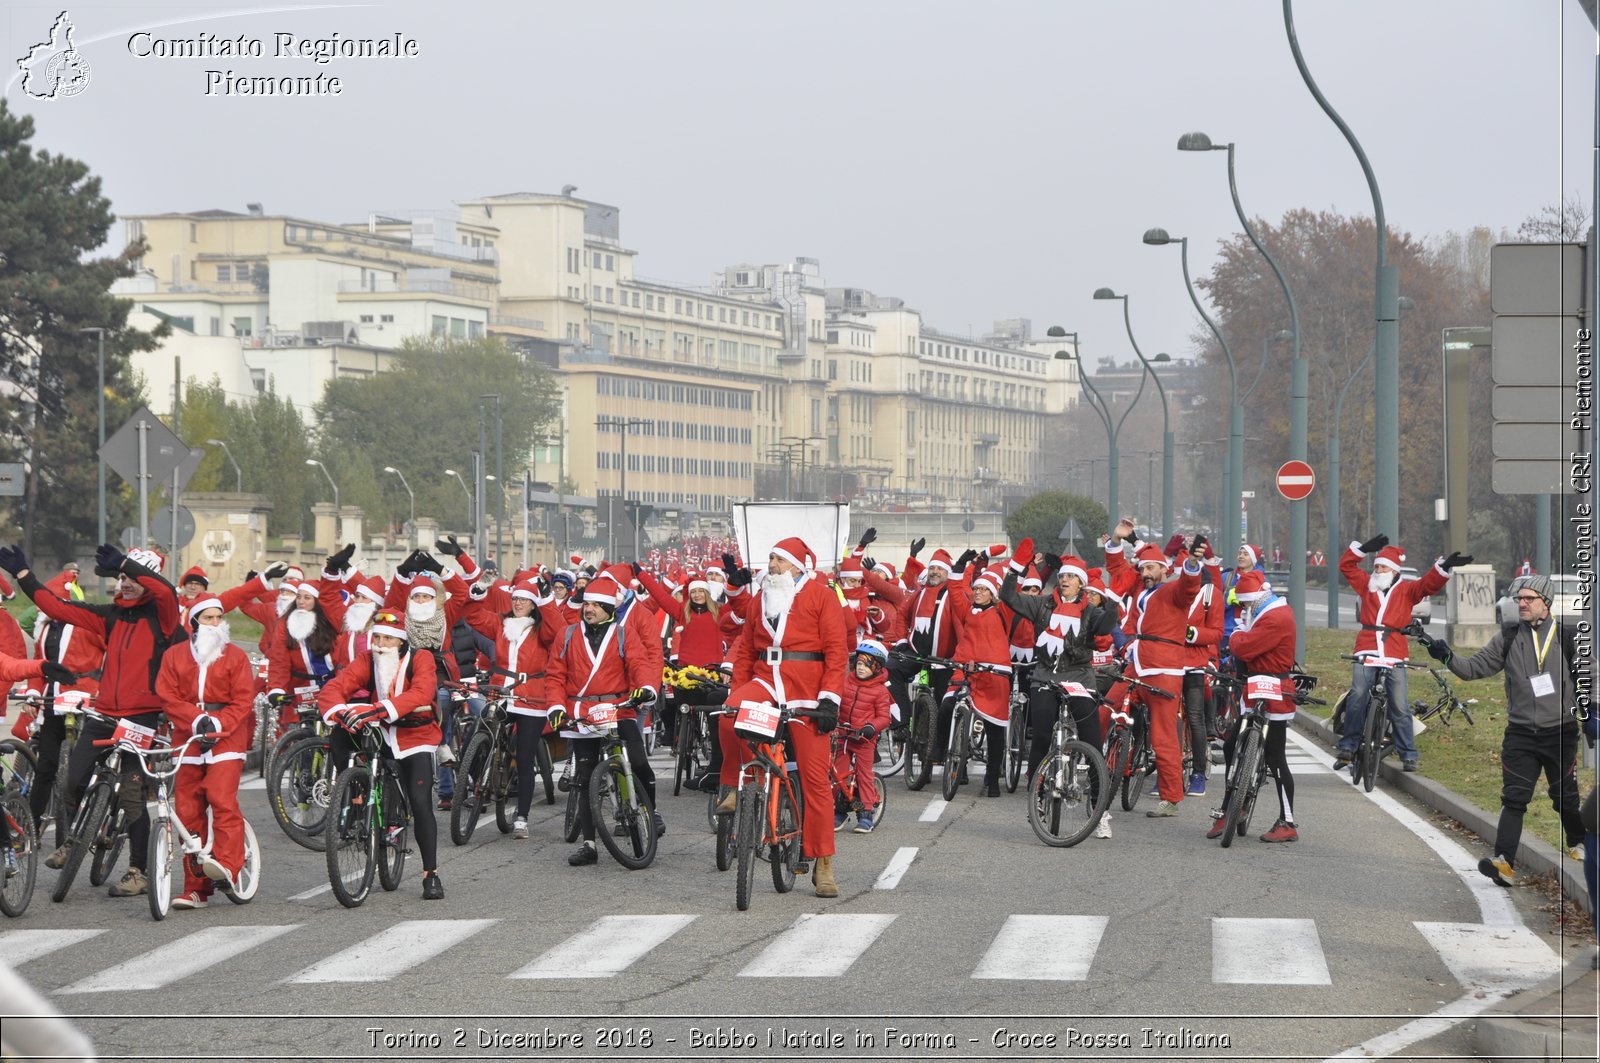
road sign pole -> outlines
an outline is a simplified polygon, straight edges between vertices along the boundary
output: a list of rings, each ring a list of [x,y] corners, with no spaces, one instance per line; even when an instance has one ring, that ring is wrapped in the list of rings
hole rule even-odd
[[[140,537],[138,546],[142,548],[148,544],[149,536],[148,457],[148,446],[147,437],[150,427],[147,421],[141,419],[137,426],[138,438],[138,483],[140,522]]]

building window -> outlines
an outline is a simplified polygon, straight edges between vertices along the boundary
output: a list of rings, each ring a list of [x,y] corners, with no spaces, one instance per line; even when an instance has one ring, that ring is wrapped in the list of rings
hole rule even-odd
[[[483,323],[475,320],[468,321],[468,338],[476,340],[482,337],[483,333]]]
[[[674,298],[674,314],[682,314],[683,310],[682,302],[681,298]]]
[[[231,267],[226,265],[220,265],[216,267],[216,278],[218,282],[231,282]]]
[[[197,224],[192,222],[189,225],[189,238],[191,243],[197,242]]]
[[[380,323],[393,323],[395,319],[393,314],[384,314],[380,316]]]
[[[633,308],[640,308],[640,293],[636,292],[633,292],[631,298],[631,304]]]
[[[360,315],[359,320],[361,324],[372,324],[374,321],[374,316],[369,314],[365,315]]]
[[[442,336],[446,335],[449,325],[447,317],[439,315],[433,315],[431,321],[431,333],[435,336]]]
[[[605,257],[605,268],[608,272],[614,270],[614,260],[612,255],[608,254]]]

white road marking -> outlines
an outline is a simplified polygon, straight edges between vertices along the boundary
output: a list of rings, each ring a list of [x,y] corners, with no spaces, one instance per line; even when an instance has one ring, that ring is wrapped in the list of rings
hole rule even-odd
[[[777,938],[753,961],[738,973],[740,977],[793,977],[806,978],[837,977],[846,973],[853,964],[896,918],[894,914],[804,914]]]
[[[424,963],[456,944],[496,923],[498,919],[445,919],[404,921],[308,967],[283,980],[290,983],[361,982],[388,981],[414,967]]]
[[[1031,980],[1086,980],[1108,921],[1106,916],[1010,915],[973,972],[972,978]]]
[[[175,941],[57,990],[61,994],[159,989],[224,962],[278,936],[298,928],[299,924],[274,926],[210,927],[187,935]]]
[[[603,917],[584,930],[560,943],[508,977],[517,979],[604,978],[619,975],[645,955],[694,921],[695,915],[628,915]]]
[[[103,933],[105,930],[19,930],[0,933],[0,958],[13,967]]]
[[[287,898],[290,902],[305,900],[312,898],[331,891],[332,887],[330,883],[323,884],[293,895]]]
[[[949,805],[941,796],[931,800],[919,817],[919,822],[936,822]]]
[[[1536,934],[1526,927],[1486,926],[1479,924],[1416,922],[1415,926],[1429,941],[1456,979],[1467,989],[1506,994],[1528,988],[1559,972],[1562,966],[1561,958]]]
[[[1314,921],[1309,919],[1273,918],[1212,918],[1212,981],[1219,984],[1328,985],[1331,979]]]
[[[266,781],[263,777],[258,776],[251,779],[241,782],[239,790],[265,790],[266,786]]]
[[[891,890],[897,887],[901,879],[910,867],[918,851],[918,847],[900,847],[873,885],[873,890]]]

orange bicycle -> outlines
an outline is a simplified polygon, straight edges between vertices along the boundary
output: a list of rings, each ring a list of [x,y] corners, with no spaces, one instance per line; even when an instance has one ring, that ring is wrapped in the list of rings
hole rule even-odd
[[[749,744],[753,758],[741,768],[737,795],[735,836],[737,853],[736,906],[741,911],[749,909],[758,855],[770,863],[773,884],[779,894],[792,890],[802,849],[803,807],[797,778],[786,769],[785,733],[789,720],[814,714],[809,710],[795,710],[773,705],[743,705],[736,711],[735,732]]]
[[[882,824],[887,804],[887,789],[883,784],[883,777],[875,772],[871,775],[870,792],[859,785],[857,757],[871,757],[874,747],[869,745],[849,754],[844,771],[839,768],[840,753],[847,748],[846,743],[852,739],[871,741],[863,728],[849,732],[837,728],[830,736],[830,751],[829,770],[834,796],[835,830],[841,830],[850,814],[856,817],[858,833],[869,833]]]

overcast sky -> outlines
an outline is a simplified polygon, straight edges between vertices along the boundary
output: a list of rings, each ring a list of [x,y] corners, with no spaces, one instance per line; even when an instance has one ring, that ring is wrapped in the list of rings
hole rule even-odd
[[[87,160],[120,213],[152,213],[263,204],[269,212],[349,222],[375,211],[438,209],[473,195],[579,187],[576,195],[616,205],[640,276],[700,285],[725,264],[819,258],[827,281],[900,297],[945,331],[983,333],[995,318],[1024,317],[1081,331],[1086,353],[1129,356],[1116,304],[1093,304],[1091,292],[1103,284],[1131,294],[1134,329],[1144,350],[1183,353],[1196,322],[1182,285],[1177,252],[1139,243],[1153,224],[1190,237],[1194,274],[1207,273],[1216,242],[1239,230],[1228,196],[1224,154],[1178,154],[1175,140],[1189,129],[1236,142],[1239,194],[1248,213],[1275,220],[1294,206],[1370,215],[1373,204],[1354,153],[1311,97],[1292,61],[1279,0],[1038,0],[992,3],[821,0],[806,4],[653,2],[389,3],[336,7],[189,7],[124,3],[69,7],[92,81],[77,97],[38,101],[24,95],[14,61],[46,37],[61,7],[10,3],[0,19],[9,105],[36,118],[36,146]],[[1481,225],[1504,228],[1572,192],[1591,200],[1595,35],[1577,0],[1299,0],[1295,26],[1312,75],[1369,153],[1391,227],[1424,236]],[[402,59],[272,59],[276,33],[318,37],[411,37],[420,54]],[[342,95],[291,99],[206,95],[208,68],[245,76],[336,75]],[[143,29],[160,38],[245,35],[262,40],[264,58],[136,58],[128,37]]]

